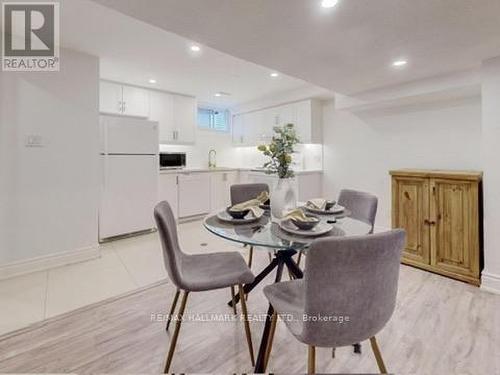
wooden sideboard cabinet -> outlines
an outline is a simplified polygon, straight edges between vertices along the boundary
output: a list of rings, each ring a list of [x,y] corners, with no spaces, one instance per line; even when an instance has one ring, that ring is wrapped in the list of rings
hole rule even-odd
[[[402,263],[461,280],[476,285],[480,285],[480,273],[482,265],[482,172],[422,170],[407,170],[391,170],[392,182],[392,228],[404,228],[407,232],[407,243],[403,252]]]

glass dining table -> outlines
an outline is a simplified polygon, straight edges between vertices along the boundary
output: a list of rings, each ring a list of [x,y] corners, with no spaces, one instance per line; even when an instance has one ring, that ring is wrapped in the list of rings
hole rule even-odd
[[[267,276],[276,268],[275,282],[281,281],[284,268],[286,267],[291,278],[299,279],[303,277],[303,273],[293,256],[299,252],[307,253],[308,248],[315,239],[333,236],[337,237],[365,235],[370,233],[372,229],[371,225],[350,217],[350,212],[346,210],[339,214],[319,215],[320,220],[332,226],[331,231],[321,236],[303,236],[290,233],[282,229],[279,223],[272,220],[268,212],[255,222],[244,224],[234,224],[220,220],[216,214],[208,215],[204,221],[204,227],[213,234],[227,240],[254,247],[256,249],[260,248],[273,254],[273,258],[267,266],[257,275],[252,283],[244,285],[244,293],[249,294]],[[269,305],[268,312],[256,363],[255,372],[260,373],[264,371],[264,357],[271,324],[271,317],[274,309]],[[234,303],[238,303],[239,299],[238,295],[234,298]],[[232,306],[233,300],[227,303]]]

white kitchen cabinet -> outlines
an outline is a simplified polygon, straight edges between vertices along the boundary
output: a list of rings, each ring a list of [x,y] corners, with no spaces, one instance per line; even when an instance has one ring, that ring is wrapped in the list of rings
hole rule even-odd
[[[296,174],[293,185],[297,196],[298,201],[304,202],[310,199],[322,197],[322,172],[308,172],[306,173],[302,173]],[[278,177],[275,175],[269,175],[264,172],[242,172],[240,176],[240,183],[263,183],[267,184],[272,192],[278,181]]]
[[[149,92],[146,90],[141,88],[129,86],[122,86],[122,95],[123,114],[128,116],[143,117],[147,118],[149,115]]]
[[[242,146],[244,143],[244,135],[245,131],[244,126],[244,119],[243,115],[239,114],[232,116],[232,144],[236,146]]]
[[[196,117],[197,107],[195,98],[158,91],[150,91],[150,99],[149,118],[154,121],[158,121],[159,125],[160,143],[167,144],[190,144],[195,142]]]
[[[164,174],[160,174],[159,178],[158,197],[159,202],[163,201],[167,201],[170,205],[172,209],[174,215],[177,220],[178,216],[178,174]]]
[[[321,101],[314,99],[306,100],[282,105],[257,111],[240,114],[233,116],[233,144],[237,145],[254,146],[263,143],[269,143],[274,135],[273,127],[282,126],[289,124],[294,124],[301,143],[313,143],[322,144],[322,108]]]
[[[231,203],[230,198],[230,186],[239,183],[239,176],[237,171],[225,171],[223,172],[211,172],[211,183],[210,187],[211,193],[211,212],[222,208],[228,207]]]
[[[145,89],[124,85],[117,83],[106,81],[100,81],[100,88],[99,96],[100,100],[100,112],[108,114],[116,114],[137,117],[147,118],[149,115],[149,92]]]
[[[302,101],[295,104],[296,116],[295,125],[296,123],[297,134],[301,142],[305,144],[309,143],[320,144],[322,143],[322,105],[320,100],[310,100]]]
[[[173,105],[173,95],[164,92],[154,91],[150,91],[150,120],[157,121],[159,124],[159,137],[160,143],[174,143],[174,119],[173,114],[174,110]]]
[[[183,218],[210,213],[210,201],[211,197],[210,190],[210,173],[201,173],[182,173],[178,175],[178,208],[179,218]]]
[[[188,144],[195,142],[195,133],[197,118],[197,103],[196,98],[179,95],[173,95],[173,139],[175,143]]]
[[[99,95],[100,101],[100,113],[117,114],[122,114],[122,85],[106,81],[100,81],[100,91]]]

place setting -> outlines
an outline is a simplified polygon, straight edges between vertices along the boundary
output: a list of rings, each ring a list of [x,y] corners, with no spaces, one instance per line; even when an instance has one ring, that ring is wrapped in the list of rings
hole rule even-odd
[[[308,200],[304,206],[303,205],[304,209],[311,213],[321,215],[346,215],[346,208],[340,205],[334,200],[329,200],[321,198],[316,198],[314,199]]]
[[[279,221],[279,227],[284,231],[290,234],[307,237],[311,237],[320,236],[329,233],[334,227],[332,224],[336,221],[325,221],[315,215],[309,213],[305,213],[302,208],[297,208],[286,214],[284,218]]]
[[[217,217],[221,222],[236,224],[248,224],[253,223],[259,220],[267,213],[270,206],[269,193],[263,190],[256,198],[231,206],[217,213]]]

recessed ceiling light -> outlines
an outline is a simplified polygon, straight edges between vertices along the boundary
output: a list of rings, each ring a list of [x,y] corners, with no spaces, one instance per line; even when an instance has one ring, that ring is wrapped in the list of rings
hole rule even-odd
[[[332,8],[337,5],[338,1],[339,0],[322,0],[321,5],[324,8]]]
[[[401,59],[402,60],[397,60],[392,63],[393,66],[396,67],[401,67],[407,65],[407,60]]]
[[[199,52],[201,51],[201,47],[197,45],[191,45],[190,50],[194,52]]]
[[[231,94],[227,92],[221,92],[223,91],[219,92],[218,92],[213,95],[217,97],[227,96],[231,96]]]
[[[279,73],[275,72],[271,73],[270,72],[270,77],[275,78],[277,78],[279,75]]]
[[[147,81],[151,84],[155,84],[158,82],[154,79],[150,79]]]

